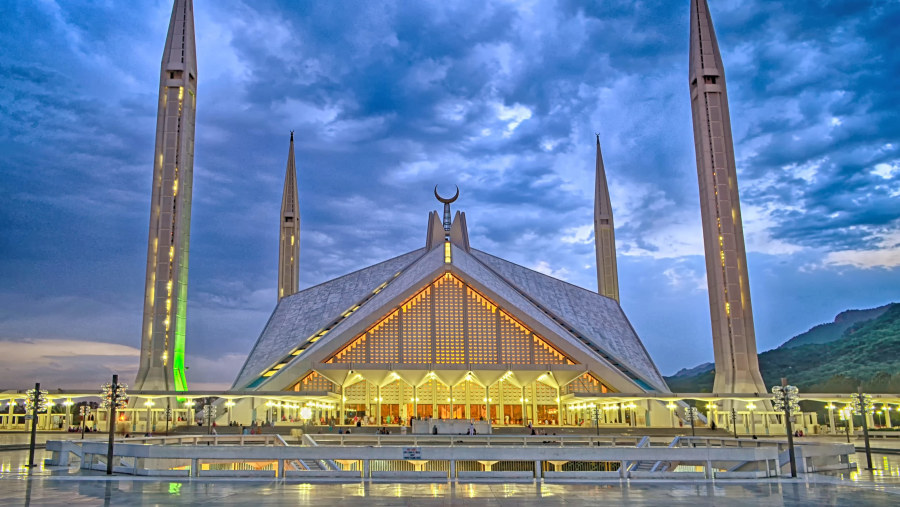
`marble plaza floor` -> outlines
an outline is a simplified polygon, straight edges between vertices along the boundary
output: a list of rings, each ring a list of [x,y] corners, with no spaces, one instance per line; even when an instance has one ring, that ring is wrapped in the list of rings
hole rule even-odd
[[[596,483],[579,482],[566,484],[533,482],[515,483],[447,483],[327,482],[307,483],[266,479],[204,479],[182,480],[114,476],[110,478],[101,473],[39,467],[29,472],[25,466],[28,451],[0,451],[0,505],[70,506],[89,505],[252,505],[256,507],[275,505],[337,505],[353,507],[455,505],[479,505],[496,506],[563,505],[570,507],[604,505],[774,505],[853,505],[857,506],[900,505],[900,455],[875,455],[876,472],[856,470],[830,474],[810,474],[799,479],[691,481],[637,480]],[[35,456],[42,461],[46,454],[40,449]],[[864,456],[856,455],[857,460],[864,462]]]
[[[252,505],[258,507],[274,505],[335,505],[368,507],[387,506],[475,505],[499,506],[562,505],[570,507],[603,505],[771,505],[855,505],[862,506],[897,505],[900,501],[900,493],[894,488],[815,480],[752,482],[672,482],[664,481],[593,484],[487,483],[470,484],[428,483],[283,483],[278,481],[222,480],[196,480],[192,481],[113,479],[80,477],[76,479],[45,478],[0,480],[0,505],[129,505]]]

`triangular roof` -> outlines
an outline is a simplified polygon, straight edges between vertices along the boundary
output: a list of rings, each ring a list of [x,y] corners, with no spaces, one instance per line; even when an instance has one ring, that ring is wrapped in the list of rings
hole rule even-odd
[[[270,319],[234,385],[235,388],[286,389],[299,377],[318,367],[342,347],[394,310],[441,274],[448,271],[462,279],[569,356],[584,359],[584,365],[614,383],[616,389],[628,392],[651,390],[668,391],[667,387],[615,301],[565,283],[478,251],[467,252],[453,244],[451,248],[451,262],[447,263],[443,246],[423,254],[419,250],[301,292],[282,301]],[[323,297],[331,298],[331,292],[342,299],[340,304],[315,304]],[[599,319],[597,324],[587,325],[591,315]],[[602,307],[598,310],[586,308],[597,303]],[[556,304],[547,300],[555,297],[563,301]],[[329,332],[313,336],[327,326]],[[524,287],[544,292],[536,295]],[[345,288],[345,284],[354,284],[352,291]],[[582,310],[586,315],[575,315]]]

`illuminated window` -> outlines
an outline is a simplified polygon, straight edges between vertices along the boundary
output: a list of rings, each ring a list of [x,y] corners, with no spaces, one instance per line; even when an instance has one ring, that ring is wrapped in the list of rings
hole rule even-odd
[[[289,389],[293,391],[301,391],[336,392],[336,385],[316,372],[311,372]]]
[[[444,262],[447,263],[451,263],[452,259],[451,252],[451,243],[449,242],[445,242],[444,249]]]

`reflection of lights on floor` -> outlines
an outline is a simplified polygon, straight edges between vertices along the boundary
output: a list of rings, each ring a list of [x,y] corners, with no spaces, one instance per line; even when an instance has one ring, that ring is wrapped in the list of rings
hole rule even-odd
[[[180,492],[182,485],[181,483],[169,483],[168,490],[169,494],[172,495],[180,495]]]

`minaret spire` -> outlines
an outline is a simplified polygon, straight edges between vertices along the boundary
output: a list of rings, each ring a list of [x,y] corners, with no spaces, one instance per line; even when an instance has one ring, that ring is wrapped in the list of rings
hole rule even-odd
[[[691,0],[690,54],[689,79],[703,231],[716,372],[713,393],[753,393],[766,391],[759,369],[750,297],[748,274],[724,71],[721,57],[706,0]]]
[[[289,151],[285,176],[281,209],[279,245],[278,292],[278,301],[286,296],[296,293],[299,289],[300,219],[298,191],[294,149],[294,134],[291,130]]]
[[[153,176],[140,364],[134,388],[138,390],[187,390],[184,362],[189,249],[197,78],[197,68],[192,0],[175,0],[162,57]]]
[[[619,301],[619,295],[613,215],[599,138],[597,133],[596,150],[594,221],[598,293],[602,295]]]

